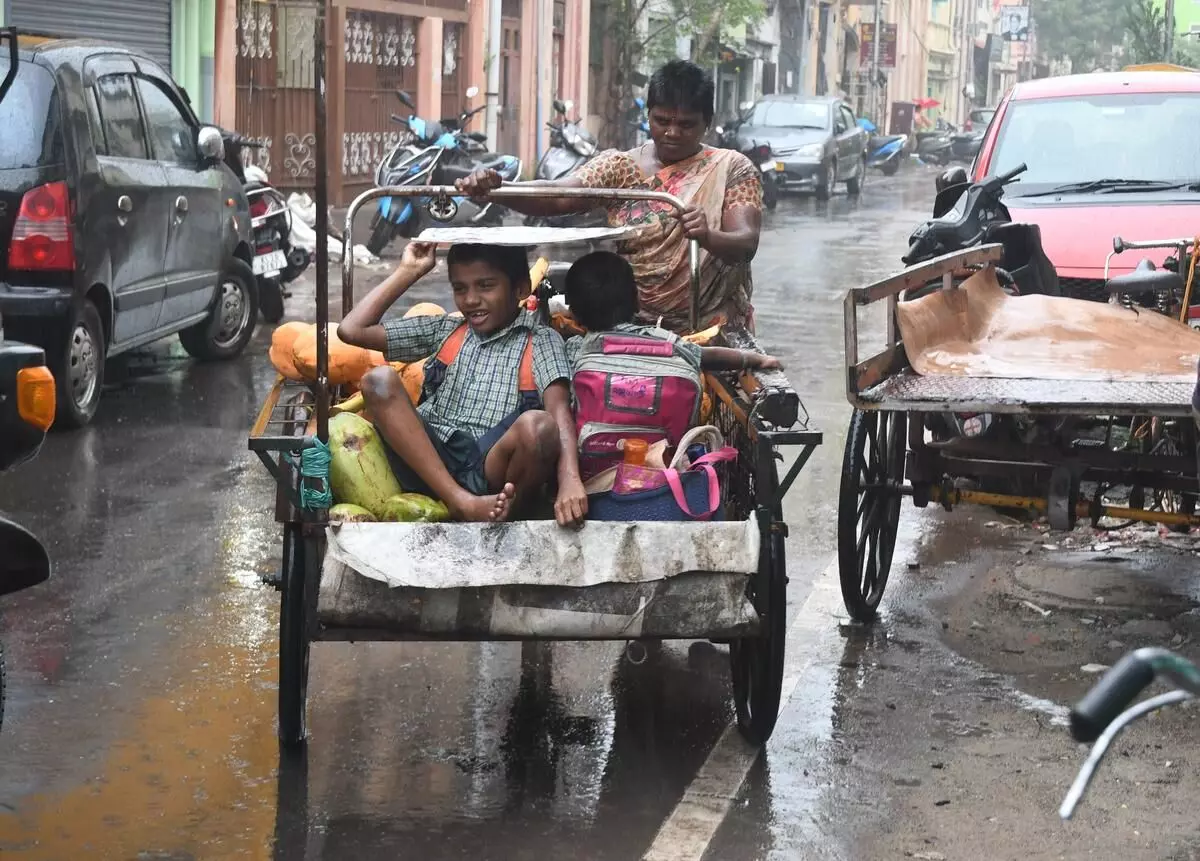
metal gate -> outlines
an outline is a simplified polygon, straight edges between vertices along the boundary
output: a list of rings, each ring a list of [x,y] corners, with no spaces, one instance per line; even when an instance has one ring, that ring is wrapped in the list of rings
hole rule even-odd
[[[408,134],[408,127],[390,119],[393,114],[407,117],[410,112],[396,97],[396,90],[405,91],[412,99],[416,100],[418,83],[417,18],[347,8],[344,32],[344,81],[341,97],[344,101],[341,164],[343,185],[336,197],[350,198],[372,184],[376,167],[384,154]]]
[[[52,35],[97,39],[116,43],[154,58],[169,71],[171,62],[171,0],[11,0],[9,24],[24,30]]]
[[[311,189],[314,185],[315,167],[315,110],[312,92],[313,82],[314,35],[318,8],[314,3],[305,2],[238,0],[236,78],[236,131],[264,145],[261,149],[243,149],[243,159],[266,170],[275,185],[285,188]]]

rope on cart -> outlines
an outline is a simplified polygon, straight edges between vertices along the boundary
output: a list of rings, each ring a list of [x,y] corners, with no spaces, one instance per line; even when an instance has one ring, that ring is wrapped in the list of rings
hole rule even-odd
[[[1197,236],[1192,245],[1192,250],[1185,290],[1180,317],[1180,322],[1187,324],[1187,318],[1193,287],[1197,261],[1200,256],[1200,236]]]
[[[298,465],[294,456],[284,455],[293,465],[298,467],[301,475],[300,490],[300,498],[302,507],[307,510],[320,510],[329,508],[333,501],[329,480],[329,469],[331,458],[331,452],[329,446],[318,438],[312,437],[306,441],[306,447],[301,451]]]

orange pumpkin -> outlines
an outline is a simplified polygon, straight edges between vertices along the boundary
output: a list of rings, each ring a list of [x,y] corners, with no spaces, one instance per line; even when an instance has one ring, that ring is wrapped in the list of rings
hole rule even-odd
[[[384,364],[385,360],[382,353],[346,344],[338,338],[335,330],[329,331],[329,383],[334,384],[357,384],[363,375],[372,368]],[[314,326],[312,331],[297,337],[293,346],[293,359],[296,369],[305,379],[316,380],[316,330]]]
[[[445,316],[446,312],[443,308],[435,303],[427,302],[422,302],[412,306],[404,315],[405,319],[420,316]]]
[[[426,359],[421,361],[409,363],[403,370],[401,374],[402,383],[413,404],[417,404],[420,398],[425,376],[424,366]]]
[[[288,379],[299,381],[304,378],[296,367],[293,357],[294,344],[297,339],[308,331],[315,331],[315,325],[308,323],[294,321],[278,326],[272,334],[271,345],[269,352],[269,357],[272,364],[281,375]]]

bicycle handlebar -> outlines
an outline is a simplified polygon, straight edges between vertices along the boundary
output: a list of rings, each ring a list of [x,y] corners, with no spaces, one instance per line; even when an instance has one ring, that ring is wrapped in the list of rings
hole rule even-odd
[[[1138,650],[1125,656],[1100,679],[1070,712],[1070,728],[1072,736],[1078,741],[1089,743],[1095,741],[1114,720],[1136,699],[1138,695],[1154,681],[1155,673],[1152,663],[1143,653],[1151,650]]]
[[[1127,655],[1111,668],[1072,710],[1070,717],[1072,736],[1081,741],[1096,741],[1060,808],[1060,818],[1069,819],[1085,793],[1099,765],[1113,741],[1123,729],[1138,718],[1164,707],[1182,702],[1200,694],[1200,668],[1186,659],[1162,648],[1144,648]],[[1175,683],[1178,689],[1146,700],[1126,708],[1157,676]]]

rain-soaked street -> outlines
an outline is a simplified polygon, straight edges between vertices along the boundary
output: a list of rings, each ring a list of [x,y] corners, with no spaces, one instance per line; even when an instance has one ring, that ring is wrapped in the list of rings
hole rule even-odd
[[[0,603],[11,696],[0,739],[0,855],[16,859],[593,859],[678,861],[775,859],[1200,858],[1193,808],[1200,797],[1199,749],[1190,712],[1178,709],[1127,733],[1074,822],[1061,824],[1056,809],[1085,753],[1066,735],[1064,711],[1095,679],[1083,666],[1112,663],[1129,647],[1169,644],[1195,657],[1196,555],[1187,536],[1102,539],[1083,529],[1068,537],[1044,534],[989,511],[904,511],[892,582],[879,623],[870,629],[847,624],[833,566],[839,474],[849,409],[844,394],[842,299],[846,290],[897,270],[908,233],[930,207],[934,173],[916,167],[889,181],[874,176],[860,200],[785,199],[767,220],[754,270],[759,336],[781,359],[825,441],[787,497],[791,623],[782,717],[764,754],[751,752],[733,730],[726,650],[706,643],[671,643],[634,666],[618,644],[317,644],[313,647],[307,753],[281,759],[275,735],[278,595],[261,581],[281,564],[272,479],[246,449],[247,426],[275,376],[267,358],[268,326],[239,363],[196,365],[173,340],[115,365],[96,422],[82,433],[52,433],[38,458],[0,480],[0,505],[46,540],[56,566],[51,581]],[[311,319],[310,282],[295,289],[288,313]],[[863,333],[882,333],[882,320],[864,314]],[[443,287],[412,295],[449,304]]]

